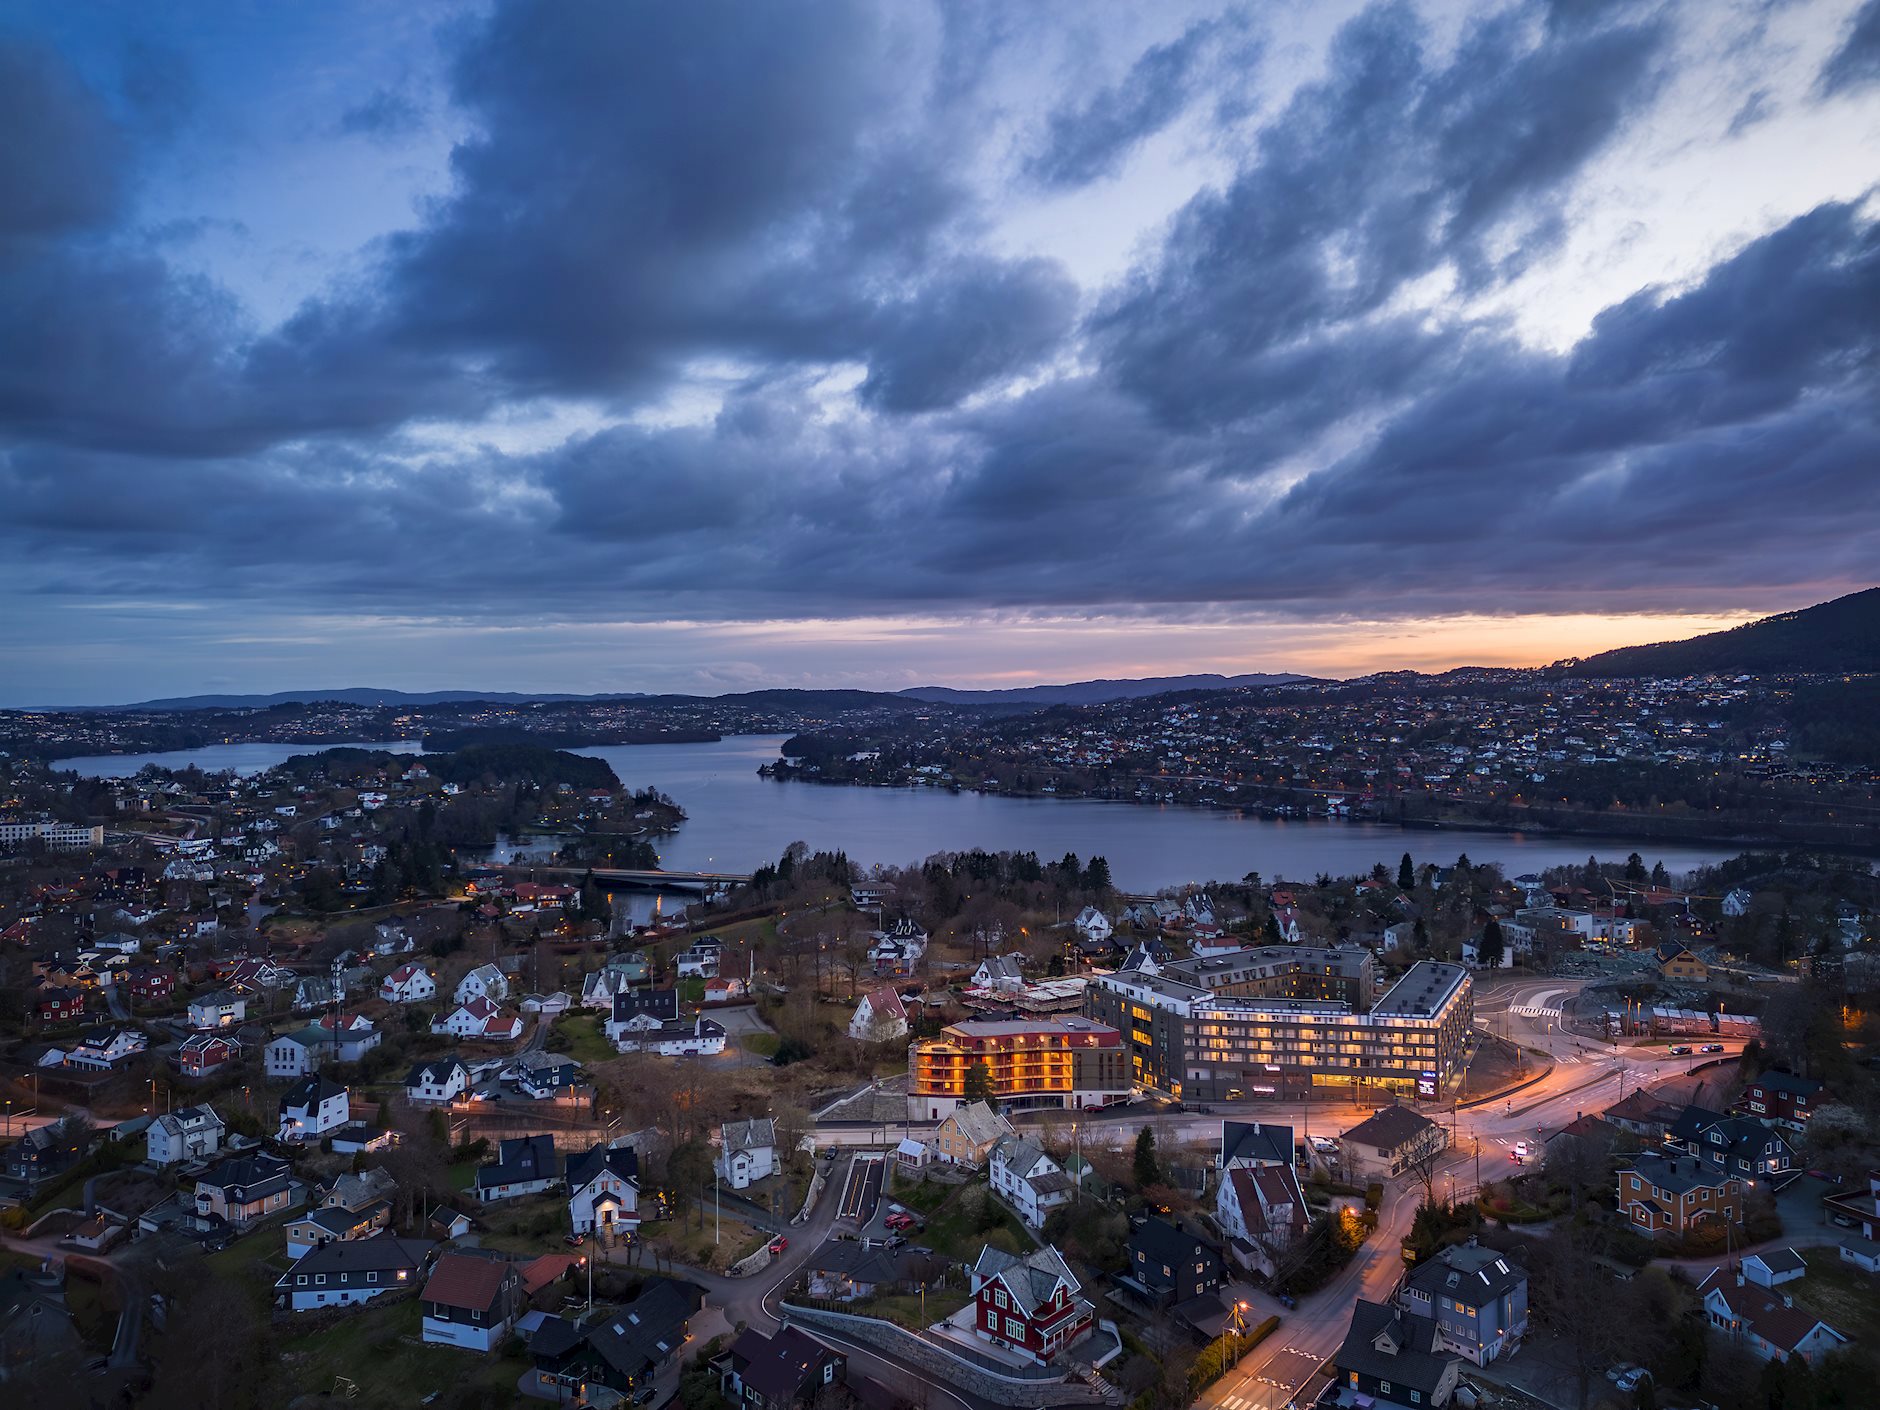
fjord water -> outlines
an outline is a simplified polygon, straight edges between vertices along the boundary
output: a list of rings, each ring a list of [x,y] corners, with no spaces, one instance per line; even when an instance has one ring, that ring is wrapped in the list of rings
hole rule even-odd
[[[1447,865],[1463,852],[1476,862],[1499,862],[1510,876],[1587,858],[1620,859],[1633,850],[1677,873],[1733,855],[1735,848],[1660,844],[1607,837],[1538,835],[1464,828],[1410,829],[1375,823],[1262,819],[1222,810],[1047,798],[1031,799],[930,788],[872,788],[775,781],[758,775],[759,765],[778,757],[783,735],[733,737],[710,743],[592,747],[576,751],[607,760],[628,788],[654,787],[676,799],[689,816],[677,833],[658,840],[664,866],[677,870],[745,872],[776,858],[797,839],[816,849],[843,850],[858,864],[913,864],[940,850],[1030,850],[1049,860],[1070,852],[1107,857],[1117,886],[1136,893],[1192,881],[1237,879],[1254,870],[1268,878],[1355,874],[1381,861],[1394,868],[1401,853]],[[95,776],[128,776],[146,764],[252,773],[322,745],[230,744],[169,753],[67,759],[55,766]],[[415,752],[416,740],[358,746]]]

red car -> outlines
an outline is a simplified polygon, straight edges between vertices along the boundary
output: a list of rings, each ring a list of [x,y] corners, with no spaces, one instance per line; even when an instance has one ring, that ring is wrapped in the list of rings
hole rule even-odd
[[[773,1256],[780,1254],[788,1248],[788,1238],[783,1236],[779,1236],[770,1242],[769,1251]]]
[[[913,1215],[903,1212],[888,1214],[883,1221],[885,1228],[898,1231],[906,1231],[912,1229],[916,1222]]]

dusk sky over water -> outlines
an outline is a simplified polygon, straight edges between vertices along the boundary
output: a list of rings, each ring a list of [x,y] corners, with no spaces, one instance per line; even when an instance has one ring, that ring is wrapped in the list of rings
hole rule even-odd
[[[903,4],[27,4],[0,15],[0,705],[331,685],[579,691],[1004,684],[1126,675],[1534,663],[1717,628],[1873,585],[1880,541],[1880,0],[1667,3]]]

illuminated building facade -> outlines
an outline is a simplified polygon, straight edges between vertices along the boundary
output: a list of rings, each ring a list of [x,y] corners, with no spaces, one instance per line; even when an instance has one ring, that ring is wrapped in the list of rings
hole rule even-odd
[[[989,1080],[991,1105],[1002,1111],[1047,1107],[1075,1110],[1103,1106],[1128,1099],[1134,1086],[1118,1029],[1080,1016],[1047,1019],[966,1021],[946,1027],[939,1038],[914,1043],[910,1048],[908,1109],[910,1120],[945,1120],[966,1098],[967,1072],[983,1064]]]

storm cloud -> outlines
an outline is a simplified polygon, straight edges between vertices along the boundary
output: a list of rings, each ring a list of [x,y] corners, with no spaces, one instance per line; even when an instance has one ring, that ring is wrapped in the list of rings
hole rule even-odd
[[[1692,231],[1576,329],[1537,339],[1523,317],[1537,293],[1593,278],[1622,194],[1674,148],[1664,98],[1702,59],[1694,17],[1676,7],[1511,5],[1474,18],[1403,3],[1374,3],[1308,45],[1254,8],[1203,8],[1109,30],[1078,7],[502,3],[437,27],[430,87],[407,80],[407,52],[314,103],[292,140],[407,163],[443,130],[448,161],[384,231],[333,256],[338,272],[272,318],[160,232],[190,211],[186,174],[215,159],[221,79],[156,40],[109,66],[67,33],[0,41],[0,132],[0,214],[0,551],[16,568],[8,690],[37,697],[32,620],[68,633],[74,605],[155,595],[230,619],[285,610],[355,620],[436,613],[504,629],[534,621],[733,620],[1047,612],[1352,614],[1726,609],[1749,594],[1855,585],[1880,561],[1880,241],[1871,192],[1880,157],[1822,198]],[[1853,13],[1820,72],[1769,76],[1757,122],[1717,115],[1709,141],[1767,141],[1821,103],[1875,125],[1872,3]],[[1184,187],[1170,195],[1150,141],[1175,132]],[[1132,221],[1126,242],[1087,226]]]

